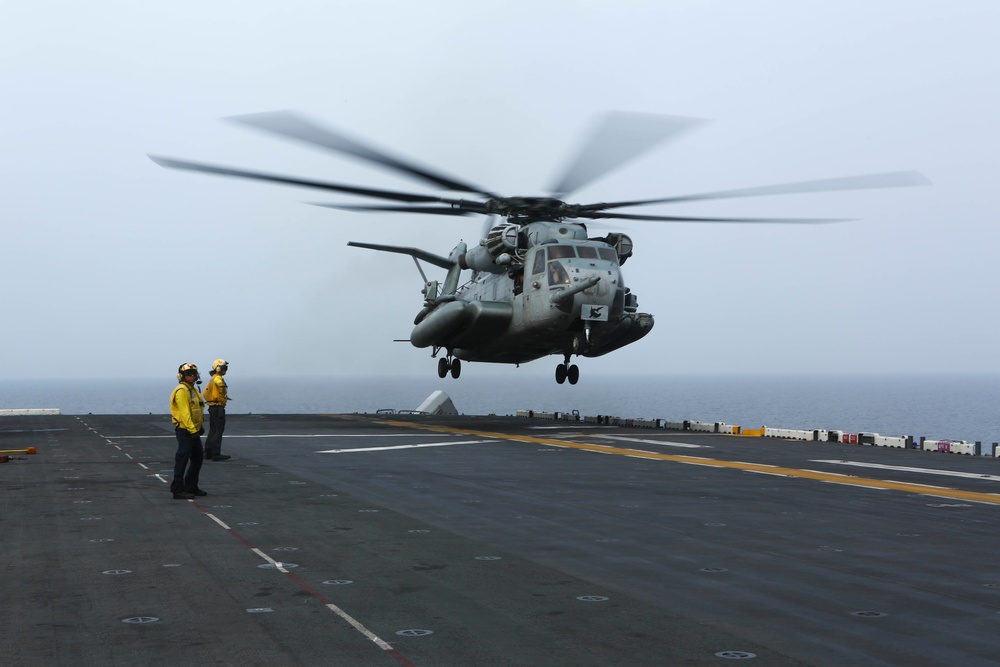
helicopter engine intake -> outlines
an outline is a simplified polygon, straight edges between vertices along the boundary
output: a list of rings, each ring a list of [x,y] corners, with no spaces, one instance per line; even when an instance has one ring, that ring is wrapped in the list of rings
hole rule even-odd
[[[458,257],[458,265],[464,270],[468,269],[495,274],[502,274],[507,271],[507,267],[496,262],[497,257],[492,254],[488,248],[482,245],[478,245]]]

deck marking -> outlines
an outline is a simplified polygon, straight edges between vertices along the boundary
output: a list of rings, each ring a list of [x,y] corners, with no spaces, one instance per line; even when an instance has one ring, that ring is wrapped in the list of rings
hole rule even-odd
[[[587,430],[591,430],[604,428],[609,429],[618,427],[608,426],[582,425],[574,426],[565,425],[567,426],[532,426],[528,429],[535,430],[571,430],[576,429]]]
[[[921,468],[868,463],[862,462],[842,460],[813,460],[810,462],[815,462],[839,465],[854,466],[877,469],[940,475],[945,476],[950,476],[973,479],[983,479],[991,481],[1000,481],[1000,476],[947,470]]]
[[[311,594],[330,610],[349,624],[384,651],[388,653],[400,663],[409,667],[416,667],[411,662],[389,644],[376,635],[344,610],[338,606],[283,567],[282,563],[273,559],[256,547],[251,547],[252,551],[274,566],[278,570],[285,574],[287,578],[293,581],[303,589]]]
[[[403,445],[394,446],[338,449],[318,451],[317,453],[329,453],[333,454],[338,453],[366,452],[392,450],[398,450],[429,447],[435,447],[472,444],[480,444],[496,442],[496,440],[470,440],[464,441],[441,442]]]
[[[774,466],[745,462],[646,451],[583,443],[539,437],[436,426],[397,421],[383,421],[386,425],[404,428],[426,430],[439,433],[462,434],[485,438],[546,445],[577,450],[718,468],[769,473],[795,478],[837,483],[861,488],[894,490],[909,493],[989,504],[1000,505],[1000,494],[968,491],[957,489],[938,488],[917,484],[849,476],[832,473]]]
[[[390,434],[372,434],[368,433],[360,434],[326,433],[305,434],[301,433],[293,434],[230,434],[226,433],[225,438],[232,438],[262,439],[271,438],[367,438],[374,437],[378,438],[399,437],[437,437],[430,434],[414,434],[410,433]],[[113,436],[118,439],[151,439],[176,438],[172,435],[122,435],[124,436]]]
[[[353,617],[284,567],[285,563],[276,560],[252,544],[238,532],[234,530],[214,515],[201,508],[199,509],[211,519],[226,530],[254,553],[283,574],[290,580],[317,599],[326,607],[353,627],[392,658],[405,667],[416,667],[416,665],[396,649],[368,629]],[[298,567],[289,563],[289,567]]]
[[[393,650],[391,646],[372,632],[334,603],[330,602],[325,604],[326,607],[335,613],[347,622],[353,627],[384,650],[389,651]]]
[[[285,569],[284,564],[280,561],[276,561],[259,549],[255,547],[251,547],[251,550],[266,561],[273,566],[279,571],[286,574],[289,574],[289,570]]]
[[[226,437],[239,438],[259,439],[268,438],[348,438],[361,437],[365,438],[372,437],[382,438],[391,437],[413,437],[413,434],[354,434],[332,433],[317,433],[313,434],[256,434],[232,435],[226,434]],[[433,437],[429,434],[420,436],[421,437]]]
[[[682,448],[705,448],[705,445],[700,445],[670,441],[664,441],[629,437],[625,436],[615,436],[603,434],[597,434],[593,435],[585,435],[582,437],[595,437],[616,440],[649,444]]]
[[[199,507],[203,513],[227,531],[268,563],[315,597],[329,609],[335,613],[370,640],[392,658],[405,667],[416,667],[414,663],[409,660],[399,651],[373,633],[339,607],[310,587],[306,583],[289,572],[282,563],[273,559],[265,553],[251,544],[241,535],[233,530],[216,516]],[[160,619],[153,617],[138,617],[134,619],[125,619],[125,622],[152,622]],[[162,482],[167,483],[166,479],[160,474],[153,475]],[[248,611],[262,611],[266,608],[247,610]],[[152,436],[156,437],[173,437],[171,436]],[[147,468],[143,464],[136,462],[141,466]],[[139,438],[145,436],[133,436]],[[119,446],[113,445],[120,450]]]

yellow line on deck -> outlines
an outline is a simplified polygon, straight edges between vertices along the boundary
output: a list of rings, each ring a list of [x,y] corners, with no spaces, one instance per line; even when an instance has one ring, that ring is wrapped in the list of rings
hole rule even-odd
[[[24,449],[0,450],[0,455],[13,454],[22,454],[33,455],[37,454],[37,449],[34,447],[29,447]]]
[[[986,493],[859,477],[824,472],[751,463],[663,453],[539,437],[516,435],[419,424],[407,422],[378,420],[378,423],[399,427],[453,434],[470,435],[483,438],[508,440],[631,457],[718,468],[724,468],[875,489],[888,490],[972,502],[1000,505],[1000,494]]]

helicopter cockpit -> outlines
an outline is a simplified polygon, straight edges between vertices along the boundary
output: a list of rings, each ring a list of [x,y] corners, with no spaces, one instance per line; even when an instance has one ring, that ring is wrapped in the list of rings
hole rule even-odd
[[[609,262],[617,267],[619,263],[617,254],[614,248],[589,245],[545,244],[536,250],[531,275],[546,274],[549,286],[566,285],[570,283],[570,275],[563,260],[569,260],[568,264],[573,264],[572,260],[578,259]]]

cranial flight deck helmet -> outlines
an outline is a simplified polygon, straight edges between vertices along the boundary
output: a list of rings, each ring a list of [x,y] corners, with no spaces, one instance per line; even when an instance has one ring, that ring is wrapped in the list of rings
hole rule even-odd
[[[213,363],[213,371],[219,371],[220,367],[227,371],[228,367],[228,361],[221,359],[216,359]]]
[[[194,374],[196,380],[200,380],[200,374],[196,365],[192,363],[185,363],[179,366],[177,376],[178,381],[183,381],[183,376],[186,374]]]

